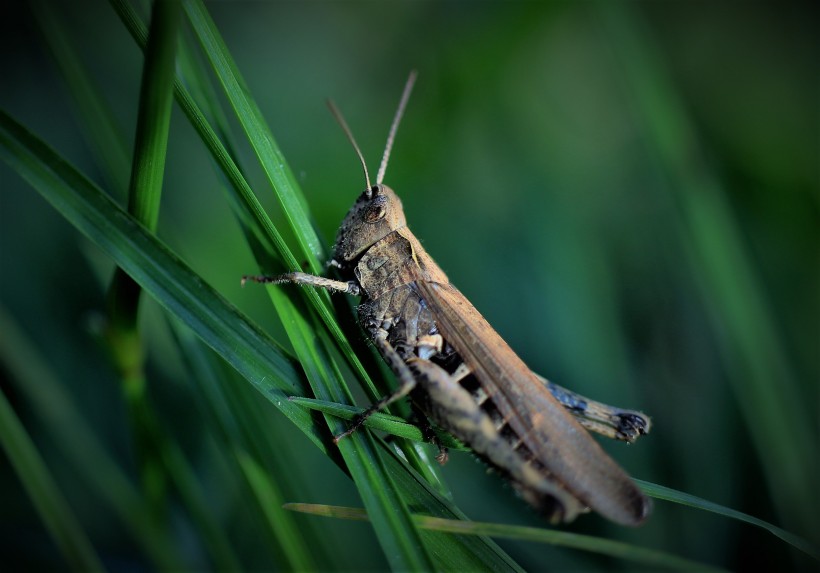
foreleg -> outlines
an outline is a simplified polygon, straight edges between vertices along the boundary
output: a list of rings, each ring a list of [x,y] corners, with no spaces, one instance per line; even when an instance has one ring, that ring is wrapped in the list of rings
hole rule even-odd
[[[290,283],[313,286],[356,296],[361,295],[361,287],[354,281],[338,281],[324,277],[309,274],[300,272],[292,272],[277,276],[255,275],[246,275],[242,277],[241,282],[243,286],[247,281],[269,284],[283,284]]]

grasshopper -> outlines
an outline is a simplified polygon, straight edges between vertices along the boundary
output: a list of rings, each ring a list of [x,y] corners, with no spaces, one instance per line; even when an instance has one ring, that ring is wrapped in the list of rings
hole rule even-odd
[[[360,324],[398,379],[398,388],[366,409],[336,441],[356,431],[370,415],[407,395],[428,418],[458,438],[509,480],[516,491],[552,523],[572,521],[578,514],[592,509],[616,523],[633,526],[646,520],[652,504],[630,478],[605,452],[584,428],[630,443],[650,430],[650,419],[639,412],[620,409],[584,398],[533,373],[463,295],[451,283],[408,228],[399,196],[382,183],[395,134],[415,80],[415,71],[409,77],[392,124],[375,185],[371,185],[366,163],[350,129],[332,102],[328,104],[360,158],[367,186],[340,225],[331,262],[343,281],[297,272],[276,276],[244,276],[241,282],[290,283],[318,287],[362,297],[358,312]],[[438,458],[442,464],[447,460],[446,450],[442,448]]]

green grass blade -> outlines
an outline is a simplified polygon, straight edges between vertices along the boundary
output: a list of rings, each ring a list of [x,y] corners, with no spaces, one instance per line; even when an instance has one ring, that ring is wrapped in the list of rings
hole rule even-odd
[[[8,402],[4,393],[0,390],[0,442],[7,456],[48,530],[70,567],[77,571],[105,571],[94,549],[67,502],[59,490],[37,449]]]
[[[412,515],[418,526],[425,529],[462,535],[477,535],[513,539],[554,545],[586,551],[656,568],[689,571],[726,571],[722,569],[682,558],[660,551],[643,548],[620,542],[556,530],[528,527],[437,518],[421,515]],[[362,521],[368,520],[368,515],[364,509],[302,503],[289,503],[284,506],[288,509],[319,516]]]
[[[181,13],[178,3],[172,0],[156,0],[153,5],[151,27],[142,78],[134,150],[128,196],[128,212],[149,230],[155,231],[159,216],[173,93],[174,66],[178,31]],[[157,454],[163,446],[158,446],[157,441],[166,442],[157,432],[159,428],[145,392],[144,351],[137,320],[142,289],[126,272],[119,268],[114,273],[108,293],[108,319],[104,338],[119,376],[129,414],[143,485],[150,503],[158,515],[163,513],[166,500],[166,472]]]
[[[389,562],[395,570],[435,570],[434,565],[411,518],[400,491],[391,480],[371,434],[367,432],[357,432],[339,443],[339,449],[361,496],[365,506],[370,510],[376,535]],[[287,331],[299,359],[304,367],[314,393],[318,397],[338,401],[351,399],[342,381],[341,375],[330,360],[326,345],[326,336],[322,332],[317,339],[315,328],[289,303],[281,289],[269,289],[270,295]],[[338,419],[327,415],[326,420],[335,435],[345,430]]]
[[[127,152],[128,146],[121,131],[117,128],[110,108],[95,88],[72,43],[66,38],[65,24],[56,13],[53,5],[43,0],[31,4],[43,38],[49,47],[49,51],[67,85],[77,110],[80,125],[89,145],[97,157],[108,185],[116,194],[124,196],[127,188],[130,169],[130,159]]]
[[[285,554],[289,567],[295,571],[310,571],[316,569],[313,560],[304,540],[293,525],[292,521],[282,514],[282,499],[277,488],[273,487],[271,481],[266,473],[250,455],[240,450],[236,451],[237,461],[250,486],[269,525]]]
[[[722,181],[710,167],[694,126],[667,73],[668,65],[657,57],[660,52],[636,12],[628,4],[600,3],[608,28],[621,52],[620,62],[631,86],[645,137],[657,154],[656,160],[660,169],[668,175],[669,191],[678,209],[682,248],[691,276],[714,325],[736,401],[744,417],[747,430],[752,437],[773,498],[784,519],[809,532],[819,530],[820,518],[812,508],[817,506],[817,433],[805,404],[801,402],[795,378],[785,354],[772,312],[731,207]]]
[[[159,570],[178,570],[182,568],[182,560],[176,548],[164,537],[157,534],[158,528],[143,499],[123,471],[106,451],[95,433],[76,407],[73,399],[52,371],[46,367],[47,360],[38,353],[4,309],[0,306],[0,360],[12,374],[11,381],[37,414],[60,450],[88,485],[88,490],[102,499],[128,529]]]
[[[245,131],[270,182],[299,243],[301,254],[308,262],[308,266],[314,274],[319,274],[324,270],[320,260],[323,256],[324,248],[310,222],[304,198],[295,191],[298,186],[261,113],[230,55],[205,8],[199,1],[185,1],[185,9],[206,54],[209,58],[242,126]]]
[[[198,482],[194,471],[190,464],[177,444],[171,441],[163,446],[161,454],[163,463],[184,505],[185,509],[190,516],[196,529],[200,534],[207,552],[211,556],[214,568],[220,571],[241,571],[241,567],[239,558],[234,551],[227,537],[226,532],[219,525],[215,519],[206,501],[208,497]]]
[[[128,212],[149,230],[155,231],[158,222],[173,93],[174,66],[178,31],[181,14],[179,4],[169,0],[157,0],[152,11],[152,27],[148,41],[140,93],[140,99],[128,199]],[[140,288],[124,273],[118,270],[113,278],[109,294],[110,333],[107,338],[117,365],[125,384],[133,384],[136,388],[126,388],[126,396],[141,397],[144,381],[141,371],[142,353],[136,328]]]
[[[249,228],[253,235],[265,248],[265,252],[278,254],[289,269],[298,269],[300,265],[267,215],[248,184],[232,155],[223,143],[181,81],[177,79],[175,86],[177,101],[202,139],[230,183],[234,193],[229,196],[239,220]],[[304,289],[303,293],[317,311],[337,342],[342,353],[361,381],[370,399],[374,401],[381,395],[374,385],[367,371],[340,328],[333,313],[328,305],[328,295],[315,289]],[[145,27],[131,7],[123,0],[111,0],[113,6],[133,37],[141,46],[145,45],[147,34]],[[290,189],[290,195],[299,193],[298,186]],[[220,117],[218,110],[213,110],[212,115]],[[188,82],[195,81],[194,77],[187,78]],[[275,144],[271,138],[266,144]],[[217,54],[216,58],[225,59]],[[223,128],[223,134],[228,130]]]
[[[151,26],[145,57],[145,64],[140,93],[140,99],[130,183],[128,211],[148,229],[155,230],[158,220],[164,172],[173,95],[173,86],[177,36],[181,15],[179,4],[172,0],[158,0],[154,3]]]
[[[237,386],[234,376],[218,367],[214,358],[194,337],[190,331],[172,323],[176,337],[196,388],[195,394],[208,420],[207,424],[221,444],[221,448],[248,485],[267,526],[267,542],[274,560],[283,559],[282,567],[290,570],[301,571],[317,570],[314,558],[319,550],[318,543],[312,543],[309,550],[306,539],[290,514],[281,509],[282,492],[279,483],[286,485],[295,479],[287,466],[289,459],[281,459],[281,448],[266,437],[265,431],[270,421],[257,415],[259,408],[256,399],[249,405],[243,398],[245,388]],[[293,482],[290,489],[297,491],[300,484]],[[262,464],[271,471],[266,472],[261,468]]]
[[[279,345],[228,303],[161,243],[128,215],[104,193],[6,114],[0,110],[0,148],[5,159],[70,222],[104,250],[167,310],[179,318],[253,384],[266,398],[274,403],[324,451],[325,447],[309,416],[304,410],[288,402],[286,392],[296,393],[303,383],[301,372]]]
[[[751,524],[766,530],[782,540],[815,559],[820,561],[820,548],[803,538],[765,521],[701,498],[663,486],[637,479],[635,480],[644,492],[655,498],[669,501],[711,512]]]
[[[444,570],[491,571],[521,571],[521,567],[487,536],[453,536],[423,531],[423,536],[431,554],[435,555]],[[392,479],[403,492],[407,504],[414,512],[446,519],[468,520],[467,516],[447,497],[441,494],[438,488],[410,466],[405,459],[403,453],[399,453],[380,439],[379,444]]]

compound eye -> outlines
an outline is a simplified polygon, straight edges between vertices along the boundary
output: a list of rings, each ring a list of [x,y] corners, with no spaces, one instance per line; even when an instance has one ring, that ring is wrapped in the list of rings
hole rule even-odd
[[[364,220],[370,223],[375,222],[385,217],[387,210],[387,197],[380,195],[375,198],[367,208],[364,215]]]

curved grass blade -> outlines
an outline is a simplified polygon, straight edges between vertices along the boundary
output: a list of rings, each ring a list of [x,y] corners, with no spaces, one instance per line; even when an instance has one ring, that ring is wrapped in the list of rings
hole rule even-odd
[[[76,407],[72,398],[53,372],[45,366],[48,361],[39,353],[4,309],[0,305],[0,358],[12,374],[11,381],[37,414],[60,450],[89,485],[89,490],[105,502],[127,528],[159,570],[181,570],[183,561],[177,549],[164,536],[156,534],[157,528],[154,519],[136,488],[104,448],[99,439]]]
[[[77,571],[105,571],[93,547],[67,502],[54,481],[44,461],[8,402],[4,393],[0,390],[0,443],[51,536],[70,567]]]
[[[267,439],[265,431],[270,421],[260,415],[260,403],[255,395],[248,401],[246,387],[239,385],[234,372],[228,372],[212,353],[203,346],[188,329],[181,327],[177,321],[170,321],[174,335],[195,387],[194,395],[206,418],[206,426],[212,431],[226,462],[233,467],[244,480],[263,518],[268,537],[262,540],[278,567],[296,571],[317,571],[316,555],[324,550],[323,544],[308,544],[311,535],[303,533],[289,514],[281,510],[282,488],[290,485],[290,491],[298,491],[297,477],[286,466],[291,457],[283,457],[280,445]],[[323,564],[325,569],[329,566],[327,559]]]
[[[687,571],[706,571],[717,572],[726,570],[672,555],[667,553],[600,538],[561,531],[529,527],[446,519],[415,514],[413,518],[419,527],[430,530],[463,535],[482,535],[542,543],[582,550],[657,568]],[[365,521],[369,519],[364,509],[304,503],[290,503],[283,505],[286,509],[319,516],[351,520]]]
[[[281,499],[278,489],[272,486],[271,481],[266,473],[252,457],[242,450],[236,450],[236,459],[247,481],[259,503],[260,508],[264,514],[267,522],[280,542],[288,560],[288,564],[296,571],[304,571],[315,570],[315,566],[312,562],[311,556],[302,538],[289,520],[283,520],[280,514]]]
[[[820,548],[803,538],[765,521],[707,500],[663,486],[641,480],[635,479],[643,491],[653,497],[708,511],[757,526],[768,531],[782,540],[815,559],[820,561]]]
[[[185,509],[201,536],[215,569],[222,571],[238,571],[242,569],[239,558],[230,544],[226,532],[215,519],[206,502],[208,498],[194,471],[179,445],[169,440],[167,444],[162,444],[160,455],[170,477],[183,503]]]
[[[97,187],[4,112],[0,110],[0,151],[6,160],[71,223],[106,252],[167,310],[195,331],[205,343],[220,354],[301,429],[322,451],[326,451],[322,431],[314,425],[308,413],[287,401],[287,395],[297,392],[304,384],[300,369],[280,346],[209,286],[155,237],[150,234]]]
[[[820,560],[820,549],[805,539],[765,521],[707,500],[670,488],[635,478],[633,479],[645,493],[652,497],[707,511],[745,522],[762,528],[815,559]],[[376,430],[384,431],[391,435],[415,441],[423,441],[422,431],[418,428],[399,417],[378,413],[365,420],[364,425]],[[291,397],[290,402],[347,420],[352,419],[362,413],[361,409],[337,403],[299,397]],[[439,432],[438,437],[443,446],[456,450],[469,450],[446,432]]]
[[[65,24],[57,13],[53,4],[43,1],[30,3],[42,36],[68,88],[80,119],[79,124],[89,146],[95,154],[109,188],[118,196],[124,196],[128,183],[128,176],[130,169],[130,159],[126,150],[128,146],[122,133],[117,127],[112,111],[93,84],[74,47],[67,37]]]

